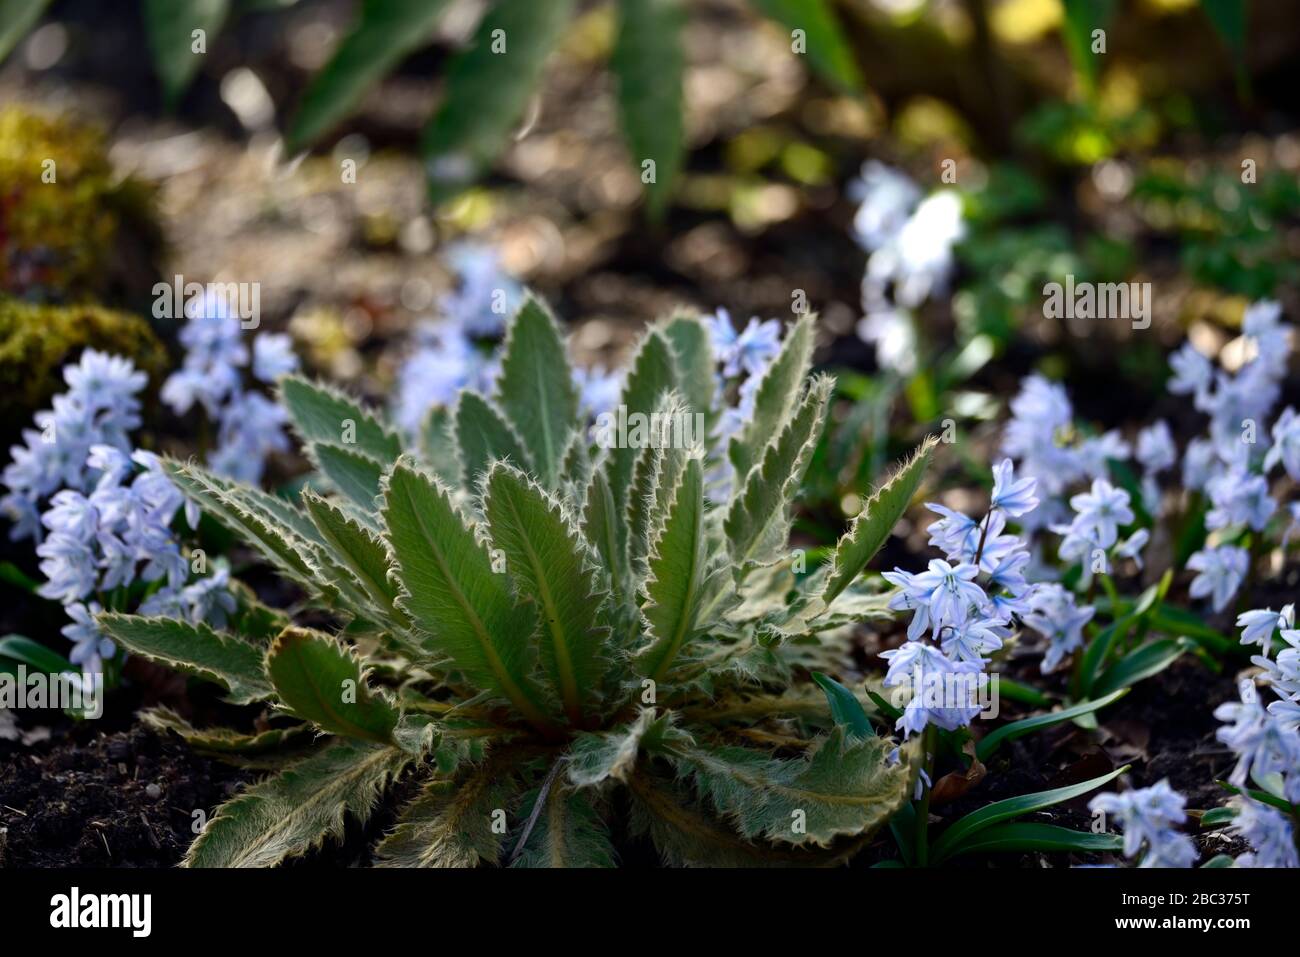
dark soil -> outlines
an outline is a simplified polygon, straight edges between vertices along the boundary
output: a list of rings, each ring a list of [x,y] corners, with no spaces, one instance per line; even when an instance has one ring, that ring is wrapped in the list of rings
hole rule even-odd
[[[196,809],[208,815],[250,778],[249,773],[203,759],[177,740],[162,738],[141,726],[107,735],[84,725],[52,747],[19,750],[0,761],[0,866],[17,867],[111,866],[116,867],[169,867],[177,864],[195,833],[191,830]]]

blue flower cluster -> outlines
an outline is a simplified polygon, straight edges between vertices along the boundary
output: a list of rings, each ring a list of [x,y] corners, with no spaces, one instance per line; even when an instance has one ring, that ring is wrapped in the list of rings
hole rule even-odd
[[[507,317],[521,305],[525,291],[519,282],[503,270],[497,251],[478,244],[462,243],[451,247],[446,257],[457,278],[452,291],[441,298],[437,306],[438,318],[417,327],[414,346],[399,368],[392,418],[407,435],[416,435],[431,409],[451,406],[462,389],[489,392],[501,365],[498,341],[504,331]],[[575,377],[583,407],[593,416],[614,406],[621,388],[621,378],[600,368],[576,370]]]
[[[109,595],[119,599],[134,582],[146,583],[140,613],[153,614],[175,607],[187,609],[187,619],[221,622],[234,605],[225,570],[189,585],[191,567],[171,526],[183,507],[190,527],[197,527],[198,514],[163,470],[156,455],[132,448],[128,433],[140,425],[140,393],[147,379],[126,359],[86,349],[78,363],[65,367],[63,374],[69,390],[53,398],[52,408],[35,415],[36,429],[24,431],[25,445],[13,447],[3,478],[8,490],[0,505],[14,522],[13,539],[34,538],[44,580],[38,593],[63,603],[71,621],[61,632],[74,644],[68,659],[88,673],[98,672],[117,649],[99,630],[93,616],[103,610]]]
[[[1012,464],[1008,459],[997,466],[989,510],[980,522],[937,503],[926,507],[942,517],[930,525],[930,544],[943,551],[947,559],[933,559],[925,572],[914,574],[897,568],[882,576],[898,588],[889,607],[913,612],[904,645],[880,654],[889,664],[883,686],[911,690],[911,695],[896,726],[907,737],[932,724],[949,731],[967,725],[983,710],[979,699],[989,680],[983,669],[1011,631],[1013,619],[1029,614],[1034,590],[1023,576],[1030,557],[1021,537],[1006,531],[1008,519],[1018,519],[1038,508],[1035,478],[1016,478]]]
[[[218,426],[216,447],[208,454],[208,465],[215,473],[253,484],[260,483],[268,454],[290,450],[286,433],[287,415],[283,408],[263,393],[245,388],[243,372],[250,364],[254,379],[267,384],[299,368],[289,335],[260,332],[253,340],[252,356],[243,338],[241,321],[224,298],[211,293],[189,301],[186,306],[187,322],[178,336],[186,351],[181,367],[165,381],[160,396],[177,415],[185,415],[198,403]]]
[[[1098,795],[1089,802],[1091,811],[1115,816],[1123,831],[1124,839],[1123,852],[1130,859],[1141,854],[1140,868],[1190,868],[1199,856],[1192,839],[1174,827],[1186,823],[1185,798],[1171,787],[1166,779],[1150,787]]]

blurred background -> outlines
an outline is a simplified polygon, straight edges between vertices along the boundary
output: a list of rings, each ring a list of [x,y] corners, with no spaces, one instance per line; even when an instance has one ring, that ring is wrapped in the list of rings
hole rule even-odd
[[[1083,414],[1108,423],[1161,400],[1166,351],[1183,339],[1228,343],[1247,301],[1268,295],[1294,308],[1300,247],[1299,6],[1284,0],[716,0],[523,3],[507,1],[201,0],[105,4],[91,0],[2,0],[0,83],[0,260],[5,291],[26,302],[96,304],[149,317],[156,280],[259,282],[263,328],[289,332],[307,367],[388,402],[414,352],[427,347],[451,298],[494,269],[539,291],[569,324],[580,362],[613,369],[639,325],[679,306],[785,320],[804,307],[820,314],[818,362],[840,375],[839,453],[824,493],[832,506],[862,477],[944,419],[989,423],[1025,373],[1037,369],[1067,380]],[[1153,327],[1044,318],[1042,285],[1064,278],[1153,282]],[[85,155],[74,203],[22,185],[54,141]],[[496,24],[516,55],[505,72],[482,52]],[[38,385],[20,398],[28,413],[47,397]],[[645,184],[645,157],[656,158],[656,182]],[[202,53],[191,44],[193,24],[204,24]],[[174,349],[174,329],[160,328],[161,349]]]

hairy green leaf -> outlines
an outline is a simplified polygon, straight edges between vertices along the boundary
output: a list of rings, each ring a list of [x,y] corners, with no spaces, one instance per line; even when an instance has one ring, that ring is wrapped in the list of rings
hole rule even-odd
[[[708,557],[703,490],[703,465],[700,456],[691,456],[675,483],[661,524],[655,531],[648,561],[648,574],[645,586],[647,601],[643,609],[651,642],[637,657],[642,673],[657,681],[662,680],[677,655],[696,636],[704,597]]]
[[[604,822],[588,796],[566,786],[563,781],[556,781],[546,794],[541,809],[535,808],[541,789],[535,789],[524,796],[522,805],[530,816],[533,810],[538,810],[535,822],[523,848],[511,866],[525,868],[610,868],[616,865],[616,854]]]
[[[369,457],[384,466],[392,463],[402,452],[401,440],[382,420],[333,387],[309,381],[299,376],[289,376],[281,381],[279,387],[281,399],[298,433],[307,444],[326,443]]]
[[[310,457],[321,473],[344,495],[360,508],[361,514],[370,515],[375,511],[375,504],[381,488],[384,468],[379,461],[349,448],[318,441],[309,447]]]
[[[141,722],[155,731],[175,734],[196,750],[224,758],[268,755],[280,750],[307,745],[316,734],[310,725],[302,724],[284,728],[274,728],[254,734],[247,734],[225,727],[196,729],[180,715],[168,708],[160,706],[141,711],[139,715]]]
[[[448,657],[476,687],[502,694],[529,720],[542,723],[546,720],[529,680],[534,651],[527,642],[537,626],[533,605],[515,606],[503,576],[494,573],[489,556],[450,499],[448,492],[434,479],[401,460],[392,470],[383,488],[384,535],[397,562],[402,593],[397,602],[427,634],[427,647]]]
[[[911,458],[903,465],[872,494],[853,521],[848,531],[837,543],[821,600],[825,609],[860,574],[887,539],[915,495],[932,456],[937,440],[928,436]]]
[[[303,628],[288,628],[277,638],[267,655],[266,669],[280,701],[296,715],[311,721],[324,730],[347,737],[389,745],[399,714],[389,701],[370,692],[358,658],[330,636]]]
[[[850,740],[839,726],[815,744],[807,757],[795,760],[771,758],[744,748],[672,748],[672,753],[682,773],[691,779],[699,793],[733,823],[743,837],[828,846],[838,837],[871,833],[884,824],[909,796],[910,774],[906,760],[891,765],[886,759],[894,744],[877,736]]]
[[[273,691],[264,673],[261,649],[235,638],[222,634],[203,624],[194,624],[171,618],[105,613],[96,618],[103,631],[130,652],[179,670],[217,682],[229,690],[229,700],[236,704],[244,704],[270,697]]]
[[[796,412],[782,432],[767,445],[760,464],[750,472],[747,480],[740,486],[729,507],[724,526],[738,574],[750,563],[767,561],[779,555],[788,543],[791,505],[801,483],[821,431],[834,381],[827,377],[819,377],[811,383]]]
[[[513,780],[508,763],[491,758],[471,768],[456,780],[436,779],[429,782],[420,795],[404,809],[396,826],[377,848],[379,866],[461,868],[475,867],[482,862],[495,863],[501,855],[502,835],[493,828],[493,813],[505,807],[511,796]]]
[[[269,867],[318,847],[327,837],[342,837],[348,814],[363,822],[369,817],[381,792],[414,758],[400,749],[351,739],[336,739],[325,749],[298,762],[278,774],[249,787],[219,809],[188,850],[183,864],[189,867]]]
[[[578,413],[578,397],[566,356],[564,342],[554,318],[539,300],[529,297],[516,314],[508,329],[497,386],[500,404],[530,454],[529,459],[517,464],[534,466],[538,476],[547,487],[554,488],[559,475],[567,442]]]
[[[461,393],[454,419],[462,467],[462,484],[471,488],[495,460],[508,460],[523,469],[532,471],[532,461],[519,434],[494,405],[477,393],[466,391]]]
[[[657,718],[653,707],[642,708],[634,722],[610,731],[578,734],[571,748],[567,769],[568,780],[579,788],[595,787],[611,779],[626,783],[635,769],[638,756],[643,748],[653,750],[670,737],[682,744],[690,743],[690,736],[674,728],[669,713]]]
[[[306,489],[301,497],[309,514],[333,555],[349,570],[377,610],[390,617],[398,617],[395,605],[398,590],[389,575],[391,557],[383,541],[368,528],[347,514],[334,503]]]
[[[605,597],[597,592],[587,547],[577,527],[560,503],[518,469],[498,461],[486,477],[483,507],[493,544],[505,553],[507,568],[519,584],[519,599],[535,603],[541,621],[540,660],[568,715],[575,724],[579,723],[583,707],[597,690],[605,667],[602,647],[608,630],[599,622],[599,610]]]
[[[772,438],[782,432],[799,399],[801,386],[811,366],[814,342],[814,318],[804,315],[787,331],[780,351],[764,373],[756,389],[753,414],[729,444],[728,455],[735,470],[737,487],[742,484]]]

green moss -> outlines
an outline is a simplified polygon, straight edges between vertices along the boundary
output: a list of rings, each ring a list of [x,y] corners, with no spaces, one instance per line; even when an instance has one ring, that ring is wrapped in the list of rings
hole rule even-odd
[[[59,372],[64,364],[75,360],[84,348],[90,347],[128,357],[156,383],[167,368],[167,354],[162,344],[145,320],[129,314],[92,306],[59,306],[30,304],[0,295],[0,419],[6,432],[29,425],[32,413],[47,406],[52,396],[66,387]]]
[[[152,189],[132,179],[118,180],[109,162],[103,136],[93,129],[27,112],[19,107],[0,108],[0,292],[39,302],[105,301],[124,300],[142,304],[153,279],[153,263],[160,245]]]

